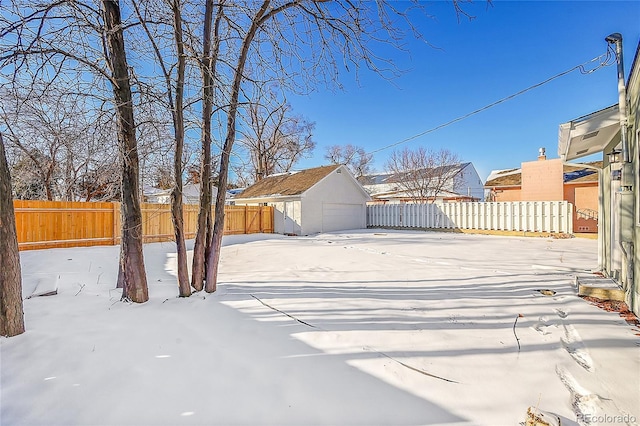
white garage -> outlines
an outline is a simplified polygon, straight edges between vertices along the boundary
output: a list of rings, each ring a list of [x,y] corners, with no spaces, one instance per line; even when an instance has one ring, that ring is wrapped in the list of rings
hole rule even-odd
[[[274,207],[274,228],[276,233],[295,235],[308,235],[314,233],[366,228],[366,202],[370,200],[369,195],[344,165],[331,165],[270,176],[247,188],[234,199],[235,205],[270,205]]]

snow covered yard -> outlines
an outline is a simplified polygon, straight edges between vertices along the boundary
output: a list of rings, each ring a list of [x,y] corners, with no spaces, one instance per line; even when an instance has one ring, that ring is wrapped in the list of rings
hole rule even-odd
[[[151,301],[138,306],[119,302],[119,291],[112,289],[117,275],[118,246],[21,252],[25,296],[57,282],[58,295],[25,300],[26,334],[9,339],[0,338],[1,425],[229,424],[416,425],[447,424],[517,425],[524,420],[529,405],[560,416],[563,424],[637,424],[640,419],[640,367],[638,331],[615,314],[605,312],[576,297],[572,278],[597,266],[596,241],[577,239],[564,240],[378,230],[364,230],[307,237],[260,235],[225,237],[218,292],[178,299],[174,273],[174,245],[166,242],[144,247]],[[557,292],[550,297],[538,292],[543,288]]]

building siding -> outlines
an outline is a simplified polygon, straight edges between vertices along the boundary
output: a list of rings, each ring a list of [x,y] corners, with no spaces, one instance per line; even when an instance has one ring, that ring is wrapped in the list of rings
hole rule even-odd
[[[561,159],[554,159],[550,160],[541,160],[522,163],[522,184],[521,201],[562,201],[564,196],[563,185],[563,165]]]
[[[516,188],[500,188],[493,192],[493,200],[488,201],[504,202],[521,201],[521,191],[520,187]]]

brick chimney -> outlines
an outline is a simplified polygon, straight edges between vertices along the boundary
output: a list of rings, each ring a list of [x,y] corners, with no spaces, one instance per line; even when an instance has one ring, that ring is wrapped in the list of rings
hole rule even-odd
[[[539,149],[539,154],[538,159],[539,161],[543,161],[546,160],[546,155],[544,146]]]

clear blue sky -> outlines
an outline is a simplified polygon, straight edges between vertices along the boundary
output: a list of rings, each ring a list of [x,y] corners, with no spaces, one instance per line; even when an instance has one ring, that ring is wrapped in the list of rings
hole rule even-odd
[[[458,21],[450,1],[424,2],[433,19],[422,18],[419,24],[425,37],[436,49],[421,41],[408,40],[410,56],[398,53],[394,60],[399,67],[410,71],[391,83],[371,73],[362,71],[359,85],[351,74],[343,74],[344,93],[321,90],[308,96],[289,96],[295,112],[316,123],[315,139],[317,146],[313,157],[300,162],[297,167],[306,168],[326,164],[324,157],[326,146],[353,144],[372,151],[415,135],[524,89],[605,53],[607,45],[603,38],[616,31],[623,35],[625,74],[629,72],[640,36],[640,1],[508,1],[494,0],[491,7],[484,0],[465,6],[476,18],[470,21],[463,17]],[[536,160],[539,147],[546,147],[548,158],[557,158],[557,137],[559,124],[618,102],[616,64],[587,75],[575,71],[516,98],[462,121],[414,140],[396,148],[424,146],[436,149],[447,148],[459,155],[463,161],[472,161],[484,181],[492,169],[518,168],[521,162]],[[375,170],[382,171],[392,148],[375,154]]]

